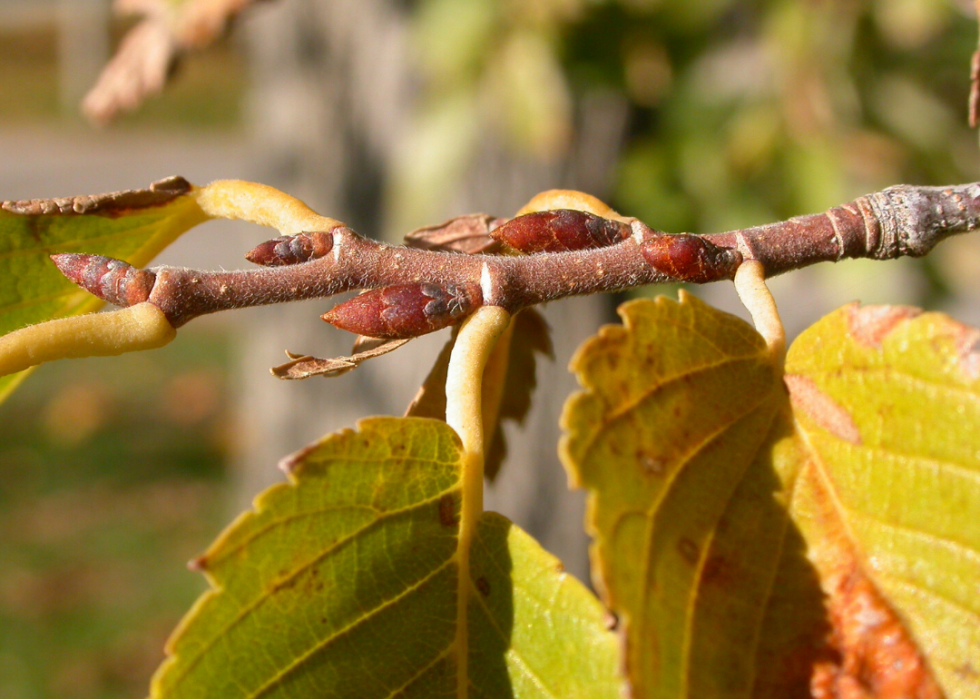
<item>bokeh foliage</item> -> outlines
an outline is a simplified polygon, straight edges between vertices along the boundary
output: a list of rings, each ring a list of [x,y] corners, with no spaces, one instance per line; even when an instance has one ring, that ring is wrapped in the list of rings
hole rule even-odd
[[[976,42],[971,3],[921,0],[847,2],[612,0],[537,0],[533,2],[423,0],[414,21],[417,54],[427,82],[417,123],[394,175],[392,203],[414,224],[444,196],[464,167],[471,164],[488,133],[494,133],[526,157],[558,160],[572,151],[590,98],[618,102],[629,112],[620,157],[608,191],[592,193],[609,198],[614,207],[662,230],[707,232],[763,223],[821,210],[894,183],[936,184],[974,179],[978,164],[976,142],[966,126],[969,58]],[[941,286],[940,277],[925,270],[935,288]]]

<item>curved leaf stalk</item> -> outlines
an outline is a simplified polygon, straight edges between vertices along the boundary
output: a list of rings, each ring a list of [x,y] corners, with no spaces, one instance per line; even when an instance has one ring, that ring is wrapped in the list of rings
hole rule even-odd
[[[734,282],[738,295],[750,314],[757,331],[764,338],[775,363],[781,372],[785,362],[786,348],[785,330],[778,313],[775,301],[765,282],[765,268],[759,261],[750,260],[743,263],[736,272]]]
[[[316,231],[325,232],[344,225],[339,221],[316,213],[300,200],[270,186],[238,180],[218,180],[196,191],[196,200],[201,209],[210,217],[243,220],[278,229],[284,236]]]
[[[477,523],[483,511],[484,433],[483,427],[482,388],[484,369],[498,339],[505,332],[512,316],[503,308],[491,306],[480,307],[461,327],[448,365],[446,387],[446,421],[460,436],[463,446],[462,504],[457,554],[459,567],[457,609],[458,614],[456,645],[458,656],[457,674],[458,680],[457,696],[461,698],[468,696],[468,643],[467,602],[472,584],[470,573],[470,550]]]
[[[26,327],[0,337],[0,375],[12,374],[44,362],[60,359],[96,356],[114,356],[128,352],[160,348],[175,339],[176,331],[159,308],[148,302],[144,302],[108,313],[95,313],[58,319]]]

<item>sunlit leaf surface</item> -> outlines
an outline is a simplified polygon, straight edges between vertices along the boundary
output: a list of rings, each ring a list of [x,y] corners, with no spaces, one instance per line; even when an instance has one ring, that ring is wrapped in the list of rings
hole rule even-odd
[[[73,198],[8,202],[0,203],[0,335],[25,326],[62,316],[91,311],[102,305],[100,301],[77,287],[59,272],[48,256],[56,252],[82,252],[119,258],[138,266],[143,266],[181,234],[206,218],[191,195],[192,187],[181,178],[172,178],[152,184],[149,189]],[[0,378],[0,401],[6,396],[23,377],[24,373]]]
[[[604,328],[579,351],[572,364],[586,390],[572,398],[565,410],[562,454],[576,482],[590,490],[589,525],[594,536],[594,567],[627,640],[627,666],[635,697],[801,697],[847,695],[939,697],[939,684],[949,697],[976,696],[980,602],[980,530],[975,519],[980,497],[978,359],[969,352],[976,334],[942,316],[886,307],[842,308],[803,334],[789,353],[784,384],[762,341],[748,325],[684,295],[680,304],[666,299],[628,303],[620,309],[627,325]]]
[[[467,653],[469,697],[618,697],[616,639],[607,631],[602,605],[529,537],[500,516],[488,512],[480,521],[471,551],[467,643],[456,631],[462,451],[457,435],[441,421],[416,418],[373,418],[361,422],[358,430],[334,434],[288,461],[291,482],[272,488],[257,499],[255,511],[241,516],[197,562],[215,588],[201,599],[172,638],[169,658],[153,680],[153,697],[414,697],[457,696],[459,657]]]
[[[892,662],[895,674],[915,681],[917,659],[901,648],[903,631],[913,639],[939,684],[949,697],[974,697],[980,694],[980,509],[980,357],[971,350],[980,333],[940,314],[899,307],[860,307],[851,304],[815,324],[792,345],[786,368],[802,458],[792,504],[794,516],[812,549],[810,555],[823,580],[833,619],[861,609],[835,631],[844,643],[862,633],[878,636],[895,635],[879,662]],[[936,696],[923,690],[916,696]]]

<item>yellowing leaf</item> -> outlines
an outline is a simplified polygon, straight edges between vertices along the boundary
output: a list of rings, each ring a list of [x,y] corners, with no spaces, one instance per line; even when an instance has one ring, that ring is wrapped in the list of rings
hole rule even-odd
[[[980,506],[980,360],[969,350],[979,334],[937,314],[919,315],[911,309],[845,307],[821,321],[799,338],[788,354],[785,385],[767,357],[763,341],[746,324],[683,295],[680,304],[662,299],[624,304],[625,327],[604,328],[580,350],[572,363],[586,389],[566,405],[562,455],[576,482],[590,490],[589,523],[594,535],[593,562],[610,607],[619,615],[627,643],[626,667],[635,697],[938,696],[977,696],[980,650],[980,531],[975,514]]]
[[[28,325],[63,316],[91,311],[103,304],[62,276],[48,257],[53,252],[83,252],[120,258],[137,266],[144,265],[182,233],[206,219],[192,195],[193,187],[181,178],[170,178],[151,184],[148,189],[72,198],[7,202],[0,204],[0,335]],[[0,401],[9,394],[27,372],[0,378]]]
[[[339,432],[288,460],[291,483],[276,486],[259,497],[254,511],[239,518],[197,562],[215,588],[201,599],[168,644],[172,657],[162,666],[153,682],[152,697],[257,697],[302,696],[413,697],[458,696],[458,659],[466,652],[470,697],[617,697],[615,639],[604,629],[604,609],[577,581],[561,573],[556,561],[500,515],[483,514],[470,553],[467,634],[456,633],[462,450],[456,434],[442,421],[414,418],[374,418],[360,422],[358,431]]]
[[[786,371],[799,437],[799,470],[792,503],[793,514],[811,548],[810,556],[822,577],[832,618],[844,616],[844,623],[835,625],[835,639],[846,665],[859,663],[853,640],[861,631],[880,640],[877,660],[877,683],[894,682],[896,675],[919,692],[913,696],[940,696],[931,686],[930,672],[950,699],[980,695],[980,488],[980,357],[971,350],[980,333],[940,314],[899,307],[850,305],[832,313],[801,335],[788,354]],[[863,609],[859,618],[845,618],[849,607]]]
[[[779,538],[778,513],[760,511],[754,522],[732,516],[727,538],[718,536],[719,522],[760,451],[780,403],[781,387],[764,342],[749,325],[683,294],[680,305],[665,298],[627,303],[620,307],[626,326],[606,326],[580,349],[571,363],[587,391],[572,396],[564,411],[561,453],[575,483],[591,490],[588,523],[594,537],[593,566],[610,607],[618,614],[627,640],[626,664],[635,697],[710,697],[751,688],[755,633],[765,609],[752,601],[770,588],[779,554],[773,550],[766,560],[744,560],[740,548],[754,543],[754,523],[768,525],[761,533]]]

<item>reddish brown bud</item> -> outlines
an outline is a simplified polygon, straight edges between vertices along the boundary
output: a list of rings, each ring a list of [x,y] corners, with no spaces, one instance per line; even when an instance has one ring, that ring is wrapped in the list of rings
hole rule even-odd
[[[366,292],[335,307],[322,316],[323,320],[345,330],[370,337],[393,339],[416,337],[458,323],[482,304],[482,292],[480,286],[473,284],[460,285],[448,284],[444,286],[430,283],[391,286]]]
[[[644,258],[651,266],[677,280],[700,283],[733,278],[736,270],[742,259],[741,253],[733,249],[719,247],[696,235],[682,234],[678,235],[658,235],[647,240],[641,245],[641,251]]]
[[[304,232],[297,235],[279,237],[265,242],[257,246],[246,254],[246,259],[253,263],[268,266],[280,266],[297,264],[325,256],[333,249],[333,238],[332,231],[319,231],[317,232]]]
[[[583,211],[561,209],[531,213],[517,217],[502,225],[489,234],[509,247],[525,253],[570,251],[605,247],[622,241],[631,235],[630,225],[615,220],[603,218]]]
[[[60,271],[70,280],[101,299],[118,306],[131,306],[148,300],[156,278],[153,272],[136,268],[123,261],[103,256],[74,253],[63,253],[50,256]]]

